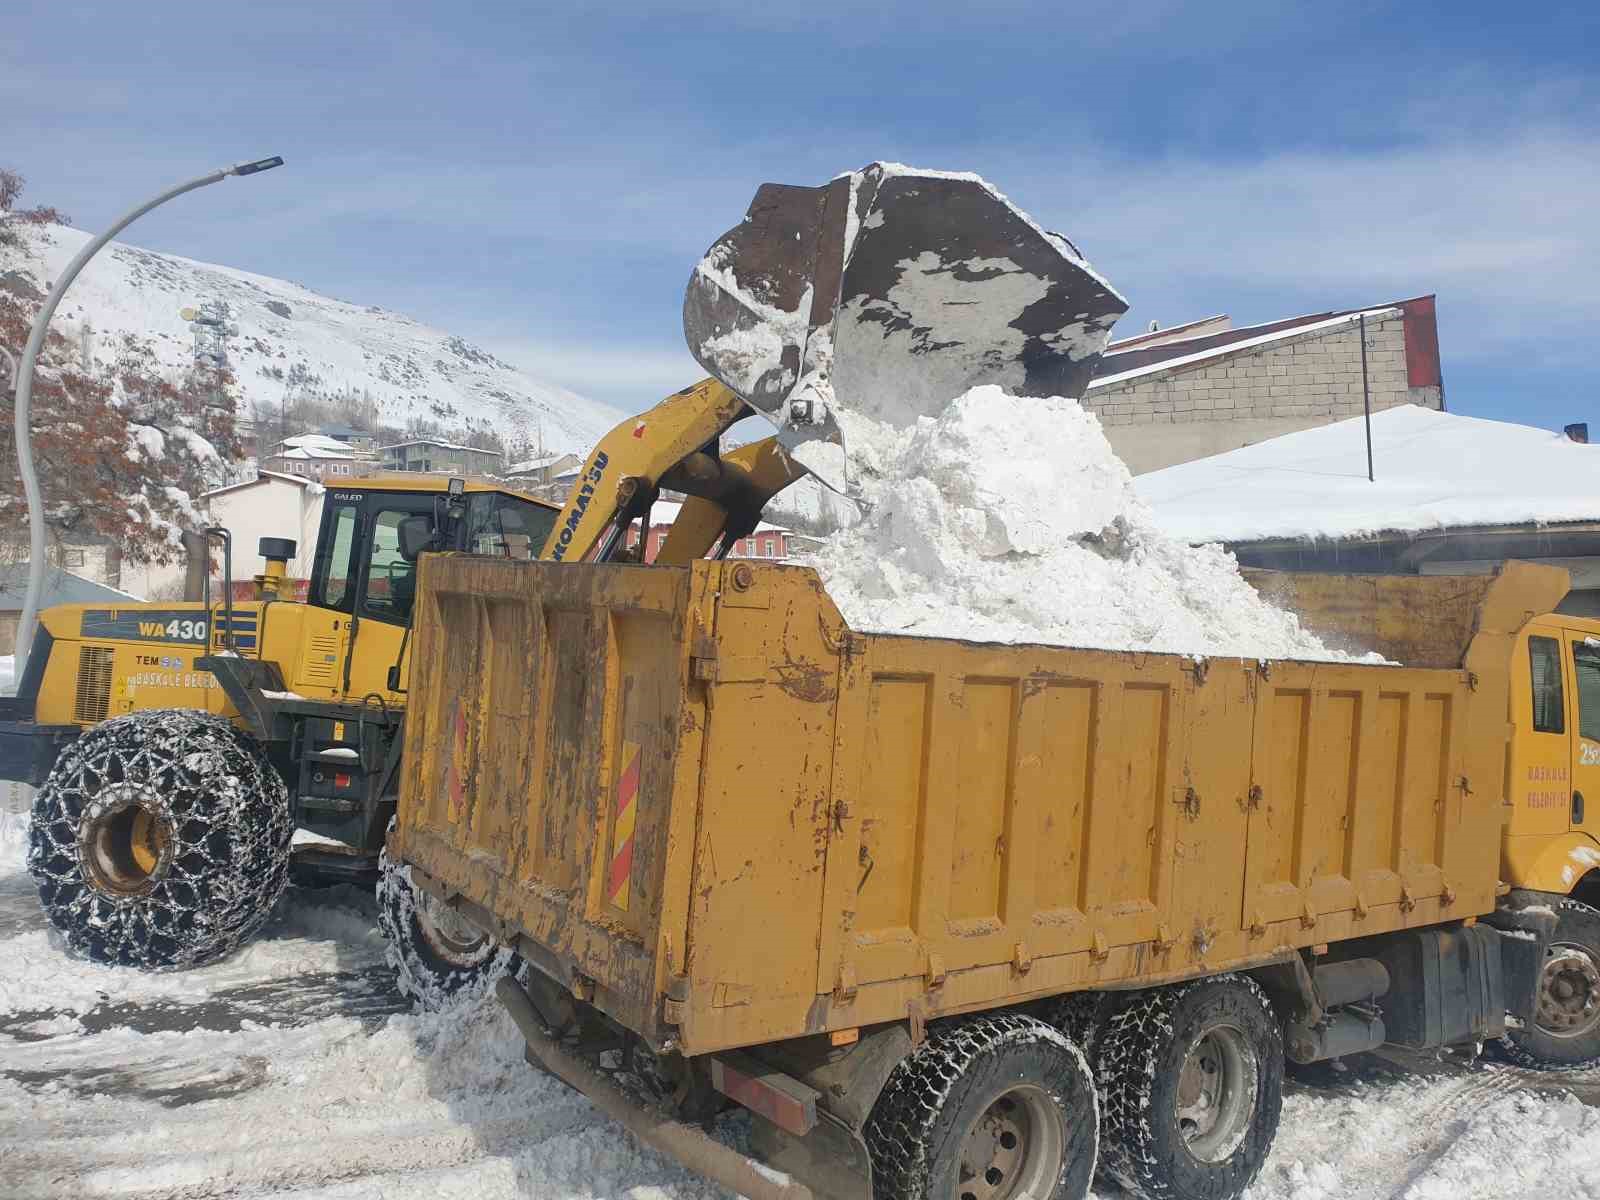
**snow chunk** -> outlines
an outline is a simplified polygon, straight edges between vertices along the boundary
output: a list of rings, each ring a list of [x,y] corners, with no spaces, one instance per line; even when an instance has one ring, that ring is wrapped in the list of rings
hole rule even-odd
[[[870,514],[809,559],[848,621],[856,629],[1016,643],[1025,642],[1205,655],[1350,661],[1301,628],[1296,617],[1265,602],[1240,575],[1234,558],[1217,546],[1188,547],[1158,533],[1126,467],[1109,447],[1097,418],[1073,400],[1022,398],[985,385],[957,397],[937,419],[923,418],[905,432],[858,416],[845,427]]]

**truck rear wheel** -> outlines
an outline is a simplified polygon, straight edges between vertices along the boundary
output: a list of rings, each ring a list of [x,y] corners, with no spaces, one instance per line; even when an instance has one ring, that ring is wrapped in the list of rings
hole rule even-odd
[[[1557,914],[1556,934],[1548,948],[1538,984],[1533,1021],[1525,1027],[1509,1031],[1498,1046],[1503,1056],[1519,1065],[1539,1069],[1573,1069],[1600,1063],[1600,910],[1570,898],[1551,902]]]
[[[1130,1190],[1151,1200],[1226,1200],[1239,1196],[1258,1174],[1271,1147],[1280,1117],[1284,1066],[1281,1031],[1266,996],[1253,981],[1238,975],[1222,975],[1144,993],[1110,1020],[1101,1043],[1098,1076],[1104,1108],[1104,1170]]]
[[[258,744],[223,718],[195,710],[150,710],[112,719],[88,731],[64,750],[33,803],[28,862],[46,914],[74,949],[101,963],[168,970],[201,966],[229,953],[261,927],[286,886],[293,829],[286,786]]]
[[[874,1109],[864,1133],[873,1165],[875,1195],[882,1200],[1073,1200],[1086,1196],[1094,1172],[1098,1138],[1098,1120],[1093,1080],[1081,1053],[1056,1028],[1020,1014],[964,1019],[931,1031],[926,1042],[896,1067]]]
[[[503,975],[521,970],[521,958],[414,884],[409,865],[390,858],[386,850],[380,856],[380,877],[377,887],[379,925],[386,941],[386,958],[395,973],[398,989],[424,1011],[439,1011],[459,1001],[480,996]]]

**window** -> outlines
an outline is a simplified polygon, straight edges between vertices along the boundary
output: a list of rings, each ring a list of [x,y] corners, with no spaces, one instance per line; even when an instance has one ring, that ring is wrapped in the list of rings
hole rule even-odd
[[[65,549],[63,553],[63,566],[68,568],[77,567],[82,567],[86,565],[86,552],[81,549]]]
[[[554,511],[521,499],[493,492],[477,492],[468,497],[465,548],[469,553],[532,560],[539,555],[557,515]]]
[[[1576,688],[1579,710],[1579,736],[1585,739],[1600,742],[1600,645],[1593,638],[1573,643]]]
[[[388,509],[378,512],[374,520],[367,567],[363,609],[371,615],[384,620],[404,623],[409,617],[415,597],[415,563],[404,559],[400,553],[398,529],[400,522],[413,514],[412,510]]]
[[[1564,719],[1559,644],[1554,638],[1530,636],[1529,643],[1532,695],[1533,729],[1538,732],[1564,733]]]
[[[325,607],[348,610],[352,600],[349,588],[352,550],[354,545],[357,520],[357,507],[353,504],[342,504],[335,511],[324,549],[314,567],[314,584],[321,583],[313,588],[314,602]]]

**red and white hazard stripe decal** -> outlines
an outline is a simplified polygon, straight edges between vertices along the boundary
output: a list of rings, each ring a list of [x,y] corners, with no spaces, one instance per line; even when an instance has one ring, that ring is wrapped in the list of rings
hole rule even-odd
[[[631,875],[640,773],[640,745],[625,741],[621,758],[623,764],[616,787],[611,858],[608,869],[606,890],[609,901],[618,908],[627,911],[631,897]]]

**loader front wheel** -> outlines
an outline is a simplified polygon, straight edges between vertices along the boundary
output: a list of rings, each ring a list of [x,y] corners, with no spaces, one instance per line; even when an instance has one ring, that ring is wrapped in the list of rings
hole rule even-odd
[[[220,717],[194,710],[150,710],[112,719],[88,731],[64,750],[33,803],[28,864],[46,914],[75,950],[98,962],[150,969],[197,967],[225,956],[253,934],[267,918],[287,883],[292,824],[286,785],[257,743]]]
[[[380,877],[377,890],[379,924],[386,942],[386,959],[395,972],[398,989],[424,1011],[439,1011],[459,1001],[479,997],[503,975],[521,970],[521,958],[413,883],[410,865],[391,858],[385,850],[380,857]]]
[[[1234,975],[1222,975],[1145,992],[1110,1019],[1101,1044],[1097,1072],[1104,1111],[1104,1171],[1135,1194],[1151,1200],[1229,1200],[1240,1195],[1259,1173],[1273,1142],[1281,1110],[1284,1064],[1281,1031],[1265,994],[1251,979]]]
[[[1552,903],[1557,915],[1556,931],[1547,951],[1538,984],[1533,1021],[1523,1028],[1509,1031],[1499,1044],[1501,1055],[1518,1065],[1538,1069],[1575,1069],[1600,1063],[1600,910],[1575,900],[1565,899]]]
[[[872,1163],[875,1196],[887,1200],[1082,1200],[1093,1177],[1098,1140],[1098,1117],[1092,1077],[1081,1053],[1056,1028],[1030,1017],[1011,1014],[958,1020],[930,1032],[927,1041],[894,1069],[868,1120],[865,1136]]]

